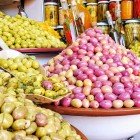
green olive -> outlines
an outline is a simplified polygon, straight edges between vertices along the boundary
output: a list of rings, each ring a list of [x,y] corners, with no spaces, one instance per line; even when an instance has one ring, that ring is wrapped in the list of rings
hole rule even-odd
[[[37,127],[36,123],[34,122],[31,123],[31,124],[26,130],[27,135],[31,135],[32,134],[36,131]]]
[[[13,123],[13,118],[10,114],[6,113],[1,113],[0,116],[0,125],[4,128],[2,129],[7,129],[11,127]]]
[[[38,140],[40,139],[36,136],[32,135],[27,135],[29,136],[24,137],[24,140]]]
[[[19,136],[24,137],[26,136],[26,132],[23,130],[18,130],[20,131],[15,131],[13,132],[14,136],[15,137]]]
[[[51,133],[50,136],[52,140],[66,140],[58,134],[56,133]]]
[[[12,140],[12,136],[10,132],[5,130],[0,130],[0,140]]]
[[[11,102],[6,102],[8,103],[4,103],[1,108],[1,112],[4,113],[10,113],[11,114],[15,107],[15,105]]]
[[[38,127],[36,131],[35,135],[40,138],[46,135],[47,133],[47,128],[45,127]]]
[[[75,137],[71,136],[69,136],[65,139],[68,140],[75,140]]]
[[[15,121],[14,121],[12,125],[12,127],[13,129],[19,131],[17,130],[22,130],[27,129],[30,125],[30,121],[28,120],[23,119],[19,119]]]
[[[44,136],[39,140],[50,140],[52,139],[48,136]]]
[[[49,124],[45,126],[46,130],[47,130],[47,134],[52,134],[50,133],[56,132],[56,129],[54,124]]]
[[[13,118],[16,120],[20,119],[24,119],[26,117],[27,113],[27,108],[24,106],[18,106],[20,107],[16,107],[12,114]]]

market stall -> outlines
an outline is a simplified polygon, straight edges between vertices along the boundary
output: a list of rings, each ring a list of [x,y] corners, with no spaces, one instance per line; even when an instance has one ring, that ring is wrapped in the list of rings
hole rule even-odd
[[[31,5],[40,4],[36,1],[22,1],[12,1],[7,3],[3,3],[2,10],[0,14],[0,45],[1,49],[0,54],[0,95],[2,99],[1,104],[1,130],[3,140],[7,136],[7,140],[20,138],[19,139],[64,140],[95,140],[103,140],[130,139],[140,132],[140,68],[139,49],[140,45],[139,20],[139,1],[124,0],[120,1],[103,1],[89,0],[85,1],[79,0],[73,0],[69,1],[63,0],[47,0],[39,2],[42,4],[40,10],[42,20],[35,20],[35,13],[28,13]],[[10,14],[8,10],[11,4],[18,14]],[[138,140],[140,136],[136,137],[133,139]],[[71,125],[77,126],[78,130]],[[86,136],[83,135],[79,130],[83,132]],[[8,9],[3,7],[8,5]],[[35,110],[34,112],[30,113],[31,110]],[[8,117],[10,121],[7,122]]]

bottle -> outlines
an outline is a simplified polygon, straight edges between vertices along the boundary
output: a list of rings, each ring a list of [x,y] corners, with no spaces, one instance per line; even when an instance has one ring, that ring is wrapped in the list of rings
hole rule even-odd
[[[79,14],[78,7],[77,9],[77,4],[75,0],[71,0],[71,9],[73,16],[76,30],[77,37],[78,36],[85,31],[84,27],[83,22]]]
[[[80,16],[84,25],[84,28],[87,29],[91,27],[91,17],[89,12],[88,9],[86,9],[83,5],[83,0],[76,0],[77,6],[79,13]]]
[[[67,44],[69,45],[73,42],[76,41],[76,32],[73,20],[72,15],[69,10],[68,5],[66,0],[60,0],[62,7],[62,8],[64,12],[64,25],[63,23],[65,37],[66,37]]]
[[[118,33],[119,40],[119,44],[125,47],[125,34],[124,29],[121,18],[121,10],[119,1],[117,1],[117,6],[115,8],[115,18],[116,16],[115,25],[115,29]]]
[[[117,43],[119,43],[119,39],[118,41],[119,37],[118,39],[118,33],[115,29],[113,23],[112,17],[109,11],[107,11],[106,14],[107,20],[110,27],[110,33],[109,31],[110,38],[111,36],[113,40]]]

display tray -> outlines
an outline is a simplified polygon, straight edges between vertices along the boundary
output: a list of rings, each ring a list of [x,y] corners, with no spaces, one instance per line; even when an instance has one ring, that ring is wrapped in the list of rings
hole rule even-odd
[[[75,127],[71,125],[73,129],[75,129],[78,135],[80,135],[82,140],[88,140],[84,134],[79,130]]]
[[[39,53],[52,52],[60,52],[65,48],[23,48],[19,49],[14,49],[22,53]]]
[[[44,104],[43,106],[42,104],[42,107],[50,109],[59,113],[63,115],[67,115],[82,116],[117,116],[132,115],[140,114],[140,108],[135,107],[131,108],[127,108],[115,109],[114,108],[110,109],[103,109],[101,108],[97,109],[87,108],[89,109],[84,108],[80,108],[68,107],[57,106]]]

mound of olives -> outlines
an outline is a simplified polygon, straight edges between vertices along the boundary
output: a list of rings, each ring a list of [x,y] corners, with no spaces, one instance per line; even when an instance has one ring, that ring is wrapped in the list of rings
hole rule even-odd
[[[44,95],[42,96],[48,97],[52,99],[55,99],[60,96],[66,95],[69,91],[67,87],[59,80],[59,78],[54,76],[49,78],[45,77],[41,74],[39,62],[34,59],[30,57],[22,58],[16,57],[18,58],[0,59],[0,66],[6,69],[14,75],[15,77],[10,78],[10,74],[6,73],[1,73],[0,76],[0,86],[2,86],[2,84],[4,89],[4,83],[8,86],[5,87],[6,92],[15,94],[20,92],[27,94]],[[6,82],[7,79],[7,84]],[[9,77],[9,81],[8,79]],[[14,92],[16,93],[13,93]]]
[[[15,15],[17,16],[13,17],[6,15],[4,17],[3,13],[0,13],[0,36],[6,43],[11,49],[28,48],[60,48],[65,48],[65,44],[62,42],[57,38],[51,34],[50,33],[50,32],[45,30],[41,27],[39,22],[33,20],[25,17],[21,17],[20,15]]]
[[[52,111],[48,109],[38,107],[31,101],[27,99],[25,99],[22,95],[15,95],[1,94],[0,92],[0,123],[1,127],[0,134],[0,140],[81,140],[81,137],[77,134],[75,130],[73,130],[68,122],[64,121],[61,115]]]

